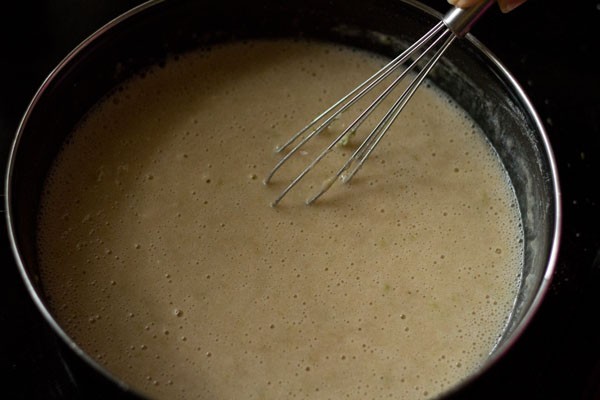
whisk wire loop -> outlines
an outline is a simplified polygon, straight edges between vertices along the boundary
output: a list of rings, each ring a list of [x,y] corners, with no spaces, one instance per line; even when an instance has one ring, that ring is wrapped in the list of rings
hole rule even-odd
[[[407,61],[408,59],[434,36],[444,29],[444,24],[440,21],[427,33],[398,56],[369,78],[340,99],[326,110],[316,117],[308,124],[287,140],[283,145],[278,146],[275,150],[278,154],[292,145],[299,138],[321,121],[324,120],[321,124],[302,139],[284,156],[281,158],[265,179],[263,183],[268,184],[279,168],[305,144],[315,136],[319,134],[324,130],[342,113],[352,106],[392,73],[401,65]]]
[[[411,70],[416,70],[426,55],[435,52],[419,71],[399,97],[338,171],[331,177],[325,180],[316,194],[306,200],[306,204],[311,204],[320,197],[339,179],[344,183],[348,183],[360,169],[384,136],[428,74],[456,38],[464,36],[479,17],[490,7],[494,0],[484,0],[477,6],[466,10],[455,8],[449,11],[440,22],[398,56],[369,78],[316,117],[307,125],[291,137],[282,145],[276,148],[277,154],[293,146],[276,164],[264,180],[265,185],[269,183],[280,168],[309,141],[320,134],[347,110],[386,79],[399,68],[412,59],[409,64],[361,113],[285,187],[270,205],[275,206],[343,139],[353,133],[392,92]],[[426,49],[418,53],[422,48]]]
[[[342,177],[342,183],[348,183],[361,167],[383,137],[426,76],[431,69],[456,37],[451,34],[446,40],[442,47],[438,50],[434,56],[411,82],[407,88],[369,134],[352,154],[340,169],[336,173],[333,178],[325,181],[318,192],[307,200],[306,204],[310,205],[328,190],[335,182],[338,178]],[[382,94],[363,112],[366,116],[361,115],[352,123],[354,124],[362,122],[373,110],[400,82],[410,70],[414,68],[428,51],[435,47],[444,38],[444,34],[435,40],[423,54],[422,54],[390,84]],[[334,140],[333,144],[337,144],[343,137],[349,133],[351,125]],[[354,164],[355,164],[348,174],[343,174]]]
[[[442,47],[437,51],[435,55],[419,73],[411,83],[407,89],[380,122],[373,130],[361,146],[366,149],[358,154],[354,160],[358,160],[357,165],[352,169],[350,173],[343,177],[343,182],[348,183],[361,167],[399,115],[419,86],[446,50],[456,38],[456,36],[449,36],[446,40]],[[366,145],[372,142],[370,146]]]

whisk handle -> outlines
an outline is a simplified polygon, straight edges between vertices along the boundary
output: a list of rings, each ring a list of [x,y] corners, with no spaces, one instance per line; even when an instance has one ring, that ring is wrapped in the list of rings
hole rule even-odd
[[[443,20],[444,24],[458,37],[462,37],[468,33],[473,25],[489,8],[496,0],[483,0],[474,6],[466,9],[456,7],[452,9],[444,15]]]

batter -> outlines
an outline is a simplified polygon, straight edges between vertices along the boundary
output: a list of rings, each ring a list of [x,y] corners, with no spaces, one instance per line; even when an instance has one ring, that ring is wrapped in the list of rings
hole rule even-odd
[[[89,112],[64,147],[47,180],[39,218],[39,254],[42,276],[54,315],[70,336],[109,372],[149,397],[167,399],[299,399],[432,398],[466,377],[484,362],[503,330],[515,300],[522,266],[522,232],[516,199],[499,159],[472,120],[436,88],[423,86],[350,186],[336,185],[311,208],[302,203],[356,146],[354,137],[309,180],[289,194],[276,209],[268,206],[285,183],[316,154],[309,147],[266,187],[261,181],[277,160],[272,149],[382,65],[380,57],[330,44],[294,41],[253,41],[216,46],[213,50],[186,54],[129,81]],[[316,143],[320,148],[333,138],[330,131]]]

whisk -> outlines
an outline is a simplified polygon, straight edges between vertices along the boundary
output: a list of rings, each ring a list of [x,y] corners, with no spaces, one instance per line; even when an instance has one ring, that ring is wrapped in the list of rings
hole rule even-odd
[[[342,140],[352,134],[391,93],[406,76],[429,54],[435,52],[385,114],[336,173],[324,181],[318,192],[307,199],[305,204],[311,204],[325,193],[336,181],[349,182],[363,165],[427,75],[454,40],[462,37],[496,0],[483,0],[475,6],[465,9],[455,7],[446,13],[434,27],[389,63],[318,116],[284,143],[275,149],[279,153],[291,148],[277,163],[263,182],[267,185],[280,168],[310,140],[321,133],[335,120],[365,95],[374,89],[391,74],[410,60],[409,65],[379,94],[371,104],[367,107],[320,153],[290,183],[270,205],[275,206]]]

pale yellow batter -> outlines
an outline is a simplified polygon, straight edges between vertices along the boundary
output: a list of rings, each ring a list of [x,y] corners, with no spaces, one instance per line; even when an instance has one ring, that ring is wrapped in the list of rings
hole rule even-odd
[[[209,52],[190,53],[132,80],[96,107],[78,127],[53,168],[44,193],[39,226],[39,248],[43,279],[55,317],[73,339],[113,375],[152,397],[168,399],[313,399],[430,398],[459,381],[482,364],[500,336],[515,299],[522,266],[522,235],[516,199],[495,153],[469,118],[435,89],[423,86],[350,187],[337,185],[311,208],[301,203],[311,192],[308,186],[325,179],[325,171],[289,194],[277,208],[268,207],[285,182],[315,155],[311,148],[297,158],[267,187],[261,181],[277,159],[271,150],[335,100],[373,73],[383,61],[364,53],[325,44],[285,41],[259,41],[219,46]],[[324,170],[335,170],[343,157],[328,159]],[[323,145],[333,138],[329,133],[316,144]],[[353,145],[337,149],[347,155]]]

